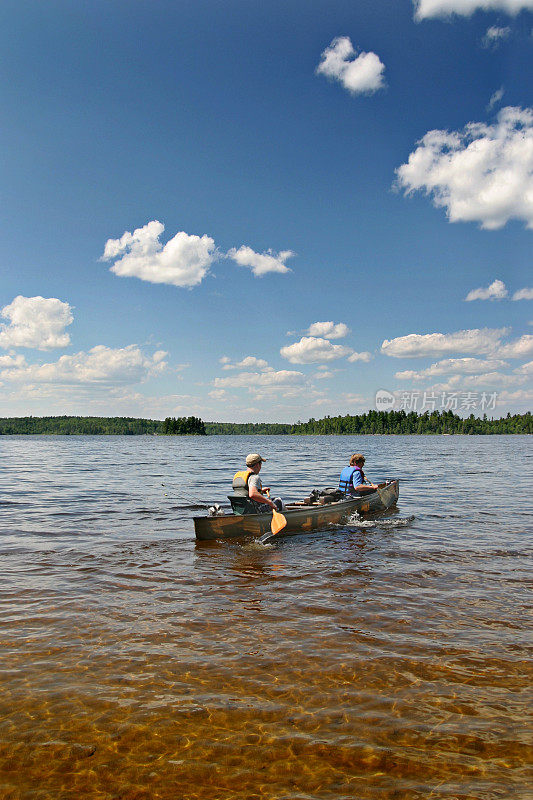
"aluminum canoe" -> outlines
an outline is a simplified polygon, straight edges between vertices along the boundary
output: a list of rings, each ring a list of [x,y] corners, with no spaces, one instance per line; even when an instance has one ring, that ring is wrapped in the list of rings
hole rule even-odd
[[[356,512],[363,514],[378,512],[392,507],[396,504],[399,494],[399,480],[394,480],[380,486],[379,490],[360,497],[347,499],[323,505],[315,504],[310,506],[286,505],[283,512],[288,524],[276,537],[292,535],[325,529],[332,524],[341,524]],[[257,538],[270,531],[272,513],[263,514],[209,516],[193,518],[196,538],[202,540],[226,539],[250,536]]]

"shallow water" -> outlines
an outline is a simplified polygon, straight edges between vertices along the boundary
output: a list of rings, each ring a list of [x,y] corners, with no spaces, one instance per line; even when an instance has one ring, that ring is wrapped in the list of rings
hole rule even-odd
[[[4,800],[48,799],[163,800],[402,798],[478,799],[531,798],[528,764],[531,738],[527,715],[531,681],[530,598],[527,593],[533,540],[531,437],[222,437],[3,437],[0,441],[0,547],[3,565],[0,604],[0,797]],[[195,543],[191,517],[226,498],[232,475],[250,450],[269,458],[261,477],[286,499],[301,497],[311,489],[332,486],[350,453],[363,450],[371,479],[400,476],[400,503],[392,514],[262,546],[253,542]]]

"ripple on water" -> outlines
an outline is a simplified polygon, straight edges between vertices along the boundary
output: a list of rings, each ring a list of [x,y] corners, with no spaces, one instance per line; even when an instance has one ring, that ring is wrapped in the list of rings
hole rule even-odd
[[[526,584],[532,547],[531,512],[524,507],[531,475],[524,466],[528,437],[453,437],[443,452],[440,438],[376,437],[207,437],[206,441],[152,437],[9,438],[2,441],[6,477],[0,519],[3,590],[0,596],[0,797],[4,800],[237,800],[343,800],[427,800],[528,799],[530,648]],[[227,464],[249,450],[278,454],[270,475],[286,499],[316,485],[315,465],[320,464],[324,485],[331,485],[346,453],[363,449],[376,476],[408,472],[397,511],[388,516],[359,520],[317,534],[258,542],[193,543],[191,517],[226,495]],[[213,482],[202,489],[205,505],[187,500],[198,496],[194,475],[207,478],[214,463]],[[32,503],[21,492],[21,474]],[[486,485],[494,482],[488,503]]]

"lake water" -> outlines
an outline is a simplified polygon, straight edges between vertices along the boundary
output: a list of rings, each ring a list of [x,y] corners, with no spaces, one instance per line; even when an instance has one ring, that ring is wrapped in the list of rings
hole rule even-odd
[[[531,798],[529,764],[531,738],[528,716],[531,681],[530,597],[527,593],[533,541],[531,436],[489,436],[217,437],[1,437],[0,544],[2,562],[0,604],[0,797],[4,800],[360,800]],[[261,478],[285,499],[301,498],[312,489],[334,485],[351,452],[363,451],[369,478],[401,477],[400,500],[394,513],[312,534],[279,539],[267,548],[251,542],[195,543],[192,518],[214,502],[225,500],[233,475],[251,450],[268,457]]]

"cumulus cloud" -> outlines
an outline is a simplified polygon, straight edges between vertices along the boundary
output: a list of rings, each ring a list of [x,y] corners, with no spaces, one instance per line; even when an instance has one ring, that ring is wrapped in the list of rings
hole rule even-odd
[[[533,0],[413,0],[415,8],[415,18],[418,20],[435,17],[445,17],[454,14],[465,16],[469,16],[478,10],[498,12],[504,12],[514,16],[523,10],[533,10]]]
[[[314,337],[322,337],[328,339],[337,339],[346,337],[351,331],[345,323],[335,323],[331,321],[327,321],[325,322],[318,322],[311,324],[307,332],[308,335]]]
[[[351,348],[340,345],[334,345],[327,339],[316,337],[302,337],[300,341],[288,346],[282,347],[280,351],[281,355],[292,363],[299,364],[305,364],[316,363],[335,360],[350,355],[353,351]]]
[[[276,254],[272,249],[262,253],[257,253],[251,248],[244,245],[237,249],[232,247],[226,254],[239,265],[251,268],[252,272],[257,278],[269,273],[286,273],[291,272],[290,268],[286,266],[285,261],[295,255],[294,251],[288,250],[282,251]]]
[[[531,362],[526,363],[515,369],[514,372],[519,375],[524,375],[528,376],[533,377],[533,361],[529,361]]]
[[[352,363],[359,361],[365,362],[369,362],[373,357],[371,353],[367,351],[363,351],[361,352],[354,352],[348,357],[348,361]]]
[[[533,228],[533,110],[507,107],[500,111],[495,124],[469,123],[462,131],[452,132],[441,130],[430,130],[417,144],[416,150],[410,154],[408,161],[396,170],[397,186],[405,191],[406,196],[420,190],[432,197],[435,206],[445,208],[450,222],[477,222],[485,229],[499,229],[511,219],[523,220],[528,228]]]
[[[211,265],[217,256],[214,240],[207,235],[199,236],[179,232],[163,246],[159,239],[164,230],[164,225],[158,221],[152,221],[141,228],[134,230],[133,234],[126,231],[120,239],[109,239],[106,243],[102,260],[116,261],[109,269],[117,275],[125,277],[136,277],[149,282],[173,285],[179,287],[191,287],[200,283],[208,272]]]
[[[385,86],[384,75],[385,66],[374,52],[356,52],[349,37],[343,36],[334,39],[321,55],[321,60],[316,70],[316,74],[325,76],[330,79],[339,81],[343,87],[353,94],[372,94]]]
[[[220,361],[223,365],[223,370],[244,369],[258,369],[263,371],[272,369],[266,360],[257,358],[252,356],[248,356],[238,362],[232,363],[228,357],[223,357]]]
[[[496,280],[486,288],[480,288],[470,291],[464,300],[468,302],[475,300],[500,300],[505,298],[509,294],[505,285],[501,280]]]
[[[522,337],[512,342],[502,345],[495,354],[504,358],[520,358],[527,357],[533,354],[533,335],[523,335]]]
[[[514,293],[512,298],[514,301],[523,300],[533,300],[533,288],[524,288],[519,290]]]
[[[448,334],[439,333],[425,334],[412,334],[383,341],[381,348],[383,354],[397,358],[435,356],[451,353],[494,354],[501,342],[502,337],[508,332],[508,328],[494,329],[477,329],[463,330]]]
[[[479,373],[483,371],[491,371],[496,370],[507,365],[505,361],[496,359],[486,360],[466,357],[464,358],[455,358],[445,359],[435,363],[425,369],[418,371],[408,370],[395,373],[396,378],[402,380],[420,380],[447,374],[459,373],[460,374],[472,374]]]
[[[20,363],[0,370],[0,379],[5,381],[38,384],[50,384],[67,386],[74,385],[87,385],[107,387],[111,385],[139,383],[153,375],[163,372],[168,367],[164,360],[167,354],[163,351],[157,351],[151,356],[147,356],[135,345],[115,349],[99,344],[87,352],[82,351],[72,355],[63,355],[55,362],[43,364],[32,364]]]
[[[69,334],[65,332],[65,328],[73,322],[72,309],[70,305],[56,298],[44,298],[40,296],[26,297],[19,295],[8,305],[1,310],[1,314],[9,323],[0,324],[0,347],[8,348],[13,347],[23,347],[44,350],[55,348],[64,347],[70,344]]]
[[[256,372],[244,372],[227,377],[222,378],[218,377],[214,379],[213,384],[216,388],[247,388],[252,389],[262,387],[275,387],[296,385],[303,382],[304,378],[303,373],[295,371],[281,370],[282,371]]]
[[[487,48],[494,48],[498,47],[500,43],[509,37],[511,30],[509,27],[490,26],[487,30],[483,39],[483,46]]]
[[[12,354],[8,355],[0,356],[0,369],[11,368],[23,367],[26,363],[25,357],[21,355],[13,355]]]
[[[518,404],[523,406],[525,410],[529,410],[533,401],[533,389],[527,389],[525,390],[517,390],[513,392],[503,391],[498,394],[497,403],[499,406],[508,403]]]

